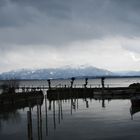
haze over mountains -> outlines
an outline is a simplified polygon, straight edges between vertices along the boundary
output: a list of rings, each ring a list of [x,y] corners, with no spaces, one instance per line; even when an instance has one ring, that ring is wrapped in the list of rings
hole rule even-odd
[[[55,79],[62,78],[64,79],[72,77],[76,77],[80,78],[85,77],[90,77],[107,76],[140,76],[140,72],[136,71],[120,72],[112,72],[104,69],[100,69],[95,67],[90,66],[86,67],[81,66],[81,67],[76,68],[72,68],[67,66],[67,67],[60,68],[36,69],[24,69],[13,71],[5,72],[1,74],[0,75],[0,80],[13,79]]]

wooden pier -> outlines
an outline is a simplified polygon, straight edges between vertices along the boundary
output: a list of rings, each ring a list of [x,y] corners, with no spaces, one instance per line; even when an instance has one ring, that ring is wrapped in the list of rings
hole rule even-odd
[[[52,100],[63,99],[80,98],[92,98],[96,96],[97,97],[107,96],[108,97],[116,96],[116,97],[118,96],[126,98],[124,97],[130,97],[136,95],[140,95],[140,91],[138,91],[135,89],[134,89],[127,87],[115,87],[113,88],[103,88],[105,89],[99,88],[59,88],[51,89],[47,91],[47,95],[48,99]]]
[[[44,98],[43,92],[41,91],[36,91],[32,92],[28,92],[16,93],[5,93],[0,95],[0,105],[5,104],[14,104],[20,102],[24,102],[25,100],[29,100],[35,98]]]
[[[20,87],[16,87],[16,90],[23,92],[30,92],[33,91],[31,92],[37,91],[46,90],[50,88],[47,86],[18,86]]]
[[[48,83],[45,84],[48,86],[42,85],[44,86],[17,86],[18,85],[14,84],[15,86],[13,87],[9,87],[7,90],[6,88],[7,92],[6,94],[1,94],[0,97],[0,102],[10,99],[14,100],[15,99],[24,99],[29,97],[44,96],[43,93],[44,89],[45,91],[46,89],[48,98],[51,99],[64,98],[79,97],[84,98],[82,97],[87,97],[91,98],[96,95],[103,96],[109,95],[110,96],[125,96],[140,95],[140,84],[138,83],[133,84],[128,87],[110,87],[105,85],[105,77],[101,77],[101,82],[100,86],[96,87],[89,86],[88,83],[88,78],[85,78],[85,84],[82,85],[82,87],[80,87],[76,85],[74,85],[75,78],[73,76],[70,80],[69,85],[65,85],[65,84],[60,86],[52,85],[51,80],[47,80]]]

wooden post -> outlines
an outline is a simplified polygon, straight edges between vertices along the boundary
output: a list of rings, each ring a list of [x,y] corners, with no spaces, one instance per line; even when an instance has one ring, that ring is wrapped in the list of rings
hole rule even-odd
[[[104,83],[105,77],[101,77],[101,79],[102,89],[104,89]]]
[[[102,87],[102,91],[101,92],[103,96],[104,94],[104,83],[105,77],[102,77],[101,80]]]
[[[46,80],[48,81],[48,86],[50,90],[51,88],[51,80],[50,79]]]
[[[71,80],[70,84],[71,82],[71,88],[73,88],[73,84],[75,79],[75,77],[72,77]]]
[[[88,80],[88,78],[85,78],[85,82],[84,87],[87,88]]]

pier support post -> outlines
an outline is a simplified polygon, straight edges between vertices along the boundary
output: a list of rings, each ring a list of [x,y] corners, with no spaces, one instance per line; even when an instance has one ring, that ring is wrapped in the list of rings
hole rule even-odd
[[[105,77],[101,77],[102,90],[102,96],[104,93],[104,83]]]
[[[71,80],[71,88],[73,88],[73,84],[75,79],[75,77],[72,77]]]
[[[88,80],[88,78],[85,78],[85,82],[84,87],[87,88]]]
[[[50,79],[46,80],[48,81],[48,86],[50,90],[51,88],[51,80]]]
[[[101,79],[102,89],[104,89],[104,83],[105,77],[101,77]]]

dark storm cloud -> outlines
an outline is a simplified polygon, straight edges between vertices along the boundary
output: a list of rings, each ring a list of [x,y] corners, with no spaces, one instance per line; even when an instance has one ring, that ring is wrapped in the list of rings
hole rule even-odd
[[[45,14],[49,16],[53,16],[57,17],[58,16],[60,18],[66,17],[67,19],[68,13],[66,13],[71,11],[69,11],[70,9],[70,1],[66,0],[67,1],[61,0],[39,0],[41,1],[35,0],[11,0],[11,2],[15,2],[14,3],[19,5],[20,6],[26,6],[24,7],[28,6],[33,7],[40,11],[41,12],[47,13]]]
[[[117,36],[134,37],[140,35],[139,29],[140,31],[140,1],[138,0],[2,0],[0,3],[0,42],[4,43],[21,44],[25,45],[40,44],[54,45],[56,46],[71,42],[76,41],[95,39],[101,39],[110,36]]]

